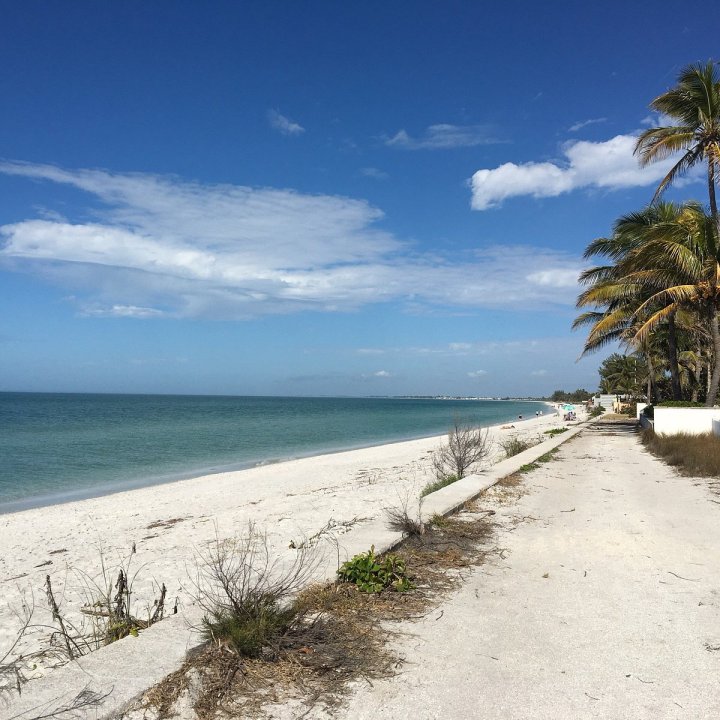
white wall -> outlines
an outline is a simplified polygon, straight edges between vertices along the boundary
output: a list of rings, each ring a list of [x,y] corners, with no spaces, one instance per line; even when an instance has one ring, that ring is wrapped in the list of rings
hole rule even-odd
[[[654,431],[659,434],[675,434],[680,433],[693,434],[700,434],[713,432],[713,420],[720,420],[720,408],[693,408],[659,407],[655,406],[654,411]]]
[[[602,405],[604,409],[609,410],[613,410],[613,404],[615,401],[617,396],[614,394],[602,394],[598,397],[594,397],[593,402],[595,406]]]

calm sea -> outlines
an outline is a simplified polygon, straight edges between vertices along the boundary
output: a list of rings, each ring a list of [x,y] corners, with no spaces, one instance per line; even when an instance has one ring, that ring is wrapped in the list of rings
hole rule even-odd
[[[454,417],[479,425],[492,425],[537,412],[538,403],[517,401],[467,401],[407,399],[243,397],[0,393],[0,513],[43,505],[264,463],[445,433]]]

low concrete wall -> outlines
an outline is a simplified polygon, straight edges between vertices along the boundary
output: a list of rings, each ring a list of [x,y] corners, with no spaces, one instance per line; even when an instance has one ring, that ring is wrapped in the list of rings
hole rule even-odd
[[[720,408],[694,408],[660,407],[655,406],[654,411],[654,428],[656,433],[665,435],[682,433],[695,435],[713,432],[713,420],[720,420]]]
[[[714,419],[713,418],[712,425],[712,429],[713,435],[718,436],[720,436],[720,420]]]
[[[23,695],[7,705],[0,704],[0,720],[27,720],[38,717],[56,717],[60,720],[110,720],[118,717],[134,699],[182,665],[187,653],[201,646],[201,640],[196,630],[201,624],[202,610],[196,606],[190,606],[180,615],[170,617],[140,633],[137,637],[129,636],[51,672],[47,677],[32,681],[26,686]],[[448,515],[508,475],[564,443],[582,431],[585,423],[581,422],[564,433],[551,438],[515,456],[499,462],[480,474],[470,475],[426,497],[422,510],[425,520],[436,514]],[[338,542],[337,555],[327,556],[318,568],[314,579],[318,581],[333,581],[336,576],[337,563],[365,551],[373,544],[377,553],[387,552],[401,543],[405,537],[400,533],[388,530],[385,517],[351,531]],[[102,699],[99,705],[72,712],[64,710],[79,694],[88,691],[96,692]]]
[[[645,403],[638,402],[636,405],[636,418],[641,421],[641,414],[644,409],[649,404]]]

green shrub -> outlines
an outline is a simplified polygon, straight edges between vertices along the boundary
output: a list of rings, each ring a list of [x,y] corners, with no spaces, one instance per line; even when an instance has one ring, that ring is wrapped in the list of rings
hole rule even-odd
[[[656,407],[673,407],[694,408],[698,408],[705,407],[704,403],[699,402],[695,401],[677,400],[665,400],[658,403],[656,403]]]
[[[569,429],[565,427],[561,427],[563,428],[554,428],[544,431],[544,434],[547,434],[553,437],[557,435],[561,434],[567,431]]]
[[[404,560],[397,556],[392,554],[382,557],[376,556],[373,545],[368,552],[359,554],[347,561],[338,569],[337,574],[340,581],[355,584],[361,592],[378,593],[387,588],[391,588],[399,592],[410,590],[413,586],[407,574]]]
[[[440,489],[456,482],[459,478],[455,475],[447,475],[449,476],[442,477],[426,485],[422,490],[420,494],[421,498]]]
[[[204,617],[202,623],[202,636],[207,641],[225,641],[241,656],[253,658],[259,657],[264,647],[268,646],[273,640],[284,633],[293,623],[296,617],[296,610],[291,606],[282,610],[275,601],[262,605],[249,605],[243,608],[228,609],[224,608]]]
[[[589,417],[592,418],[598,417],[604,413],[604,409],[602,405],[598,405],[598,406],[592,408],[589,412]]]

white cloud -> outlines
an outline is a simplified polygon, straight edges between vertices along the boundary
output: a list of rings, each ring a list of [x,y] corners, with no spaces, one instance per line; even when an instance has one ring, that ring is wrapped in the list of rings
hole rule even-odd
[[[425,149],[448,149],[462,147],[471,147],[479,145],[495,144],[501,141],[491,137],[490,127],[481,125],[460,126],[448,124],[438,124],[429,126],[421,137],[413,139],[403,128],[393,136],[385,139],[385,144],[392,147],[397,147],[414,150]]]
[[[360,169],[360,173],[364,176],[379,180],[383,180],[388,179],[389,176],[388,173],[377,168],[371,167],[365,167]]]
[[[472,198],[471,205],[474,210],[483,210],[498,206],[508,198],[529,195],[536,198],[557,196],[577,189],[590,187],[613,189],[647,186],[657,183],[664,176],[675,161],[673,158],[641,168],[633,153],[637,137],[631,135],[620,135],[603,142],[575,141],[564,144],[562,151],[565,159],[562,163],[542,162],[531,162],[520,164],[506,163],[494,169],[480,169],[471,177]]]
[[[571,132],[576,132],[583,128],[594,124],[598,124],[605,123],[608,119],[604,117],[599,118],[595,118],[577,122],[567,129]]]
[[[265,314],[304,311],[351,311],[370,303],[399,302],[416,310],[487,307],[536,309],[573,304],[578,289],[574,281],[581,269],[579,260],[565,253],[529,246],[496,246],[484,248],[463,261],[422,254],[377,227],[383,212],[363,201],[327,195],[309,195],[287,190],[192,183],[169,177],[84,170],[72,172],[51,166],[0,162],[0,172],[74,186],[91,194],[102,203],[98,209],[80,211],[81,221],[36,219],[0,226],[0,260],[6,268],[32,272],[71,290],[81,311],[87,314],[132,317],[172,316],[241,319]],[[533,257],[533,272],[527,270],[527,257]]]
[[[291,136],[299,135],[305,132],[305,128],[275,110],[269,110],[267,115],[270,125],[284,135]]]
[[[385,370],[381,370],[376,372],[372,375],[375,377],[382,378],[387,378],[391,377],[391,373]]]
[[[467,376],[471,378],[479,378],[487,374],[487,370],[475,370],[477,371],[472,371],[467,373]]]
[[[84,314],[91,316],[137,318],[147,318],[160,317],[164,315],[162,311],[152,308],[123,305],[114,305],[109,308],[98,308],[94,309],[90,307],[84,309]]]
[[[462,342],[455,342],[449,344],[449,349],[454,352],[462,352],[470,350],[472,347],[472,343]]]
[[[547,375],[547,370],[543,369],[538,369],[540,370],[535,370],[530,373],[531,376],[543,376]]]
[[[384,349],[374,348],[359,348],[356,352],[363,355],[380,355],[386,352]]]
[[[559,288],[577,288],[579,273],[577,268],[552,268],[528,274],[525,278],[528,281],[543,286]]]

